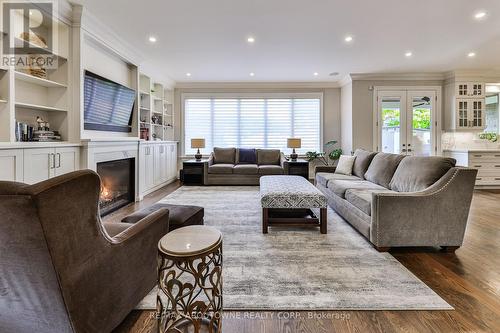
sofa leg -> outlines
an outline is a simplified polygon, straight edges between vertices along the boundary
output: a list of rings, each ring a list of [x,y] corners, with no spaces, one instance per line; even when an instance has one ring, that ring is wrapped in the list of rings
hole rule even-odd
[[[454,253],[460,246],[441,246],[441,247],[444,253],[445,252],[450,253]]]
[[[379,252],[387,252],[392,248],[390,247],[381,247],[375,246],[376,250]]]

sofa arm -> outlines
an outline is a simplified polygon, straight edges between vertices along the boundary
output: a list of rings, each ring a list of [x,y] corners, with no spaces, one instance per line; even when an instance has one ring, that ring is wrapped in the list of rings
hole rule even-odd
[[[314,171],[315,175],[319,172],[334,173],[336,169],[336,167],[334,166],[327,166],[321,165],[319,166],[315,166],[315,167]]]
[[[370,231],[370,241],[378,247],[407,246],[461,246],[465,231],[477,173],[476,169],[460,168],[451,168],[443,177],[430,187],[420,192],[398,193],[385,192],[372,194],[372,221]]]

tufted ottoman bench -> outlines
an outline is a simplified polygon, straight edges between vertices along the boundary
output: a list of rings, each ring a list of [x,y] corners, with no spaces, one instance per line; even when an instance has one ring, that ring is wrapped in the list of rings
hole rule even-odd
[[[168,232],[185,226],[196,225],[204,225],[204,209],[203,207],[187,205],[176,205],[170,204],[158,203],[136,212],[122,219],[121,222],[126,223],[135,223],[155,211],[161,208],[169,209],[168,220],[164,222],[169,224]]]
[[[320,191],[307,180],[300,176],[285,176],[264,176],[260,178],[260,189],[261,203],[263,215],[263,233],[268,233],[268,226],[283,226],[320,227],[320,231],[323,235],[327,233],[327,199]],[[312,212],[311,208],[317,208],[321,211],[319,218]]]

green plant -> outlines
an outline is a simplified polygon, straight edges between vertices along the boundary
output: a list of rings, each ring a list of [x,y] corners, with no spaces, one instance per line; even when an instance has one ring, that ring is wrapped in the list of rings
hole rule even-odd
[[[310,162],[315,160],[319,160],[323,164],[327,166],[332,165],[334,161],[339,159],[342,153],[342,149],[333,147],[339,142],[333,140],[324,144],[325,151],[323,152],[312,151],[306,152],[306,160]],[[332,162],[330,165],[330,160]]]
[[[498,135],[496,133],[490,132],[479,133],[479,138],[484,140],[488,140],[492,142],[497,142],[498,138]]]

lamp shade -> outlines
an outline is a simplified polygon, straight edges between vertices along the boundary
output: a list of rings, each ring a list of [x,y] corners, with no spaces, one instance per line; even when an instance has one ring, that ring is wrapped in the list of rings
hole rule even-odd
[[[201,138],[195,138],[191,139],[191,148],[205,148],[205,139]]]
[[[290,148],[301,148],[301,139],[299,138],[288,138],[287,141],[287,147]]]

